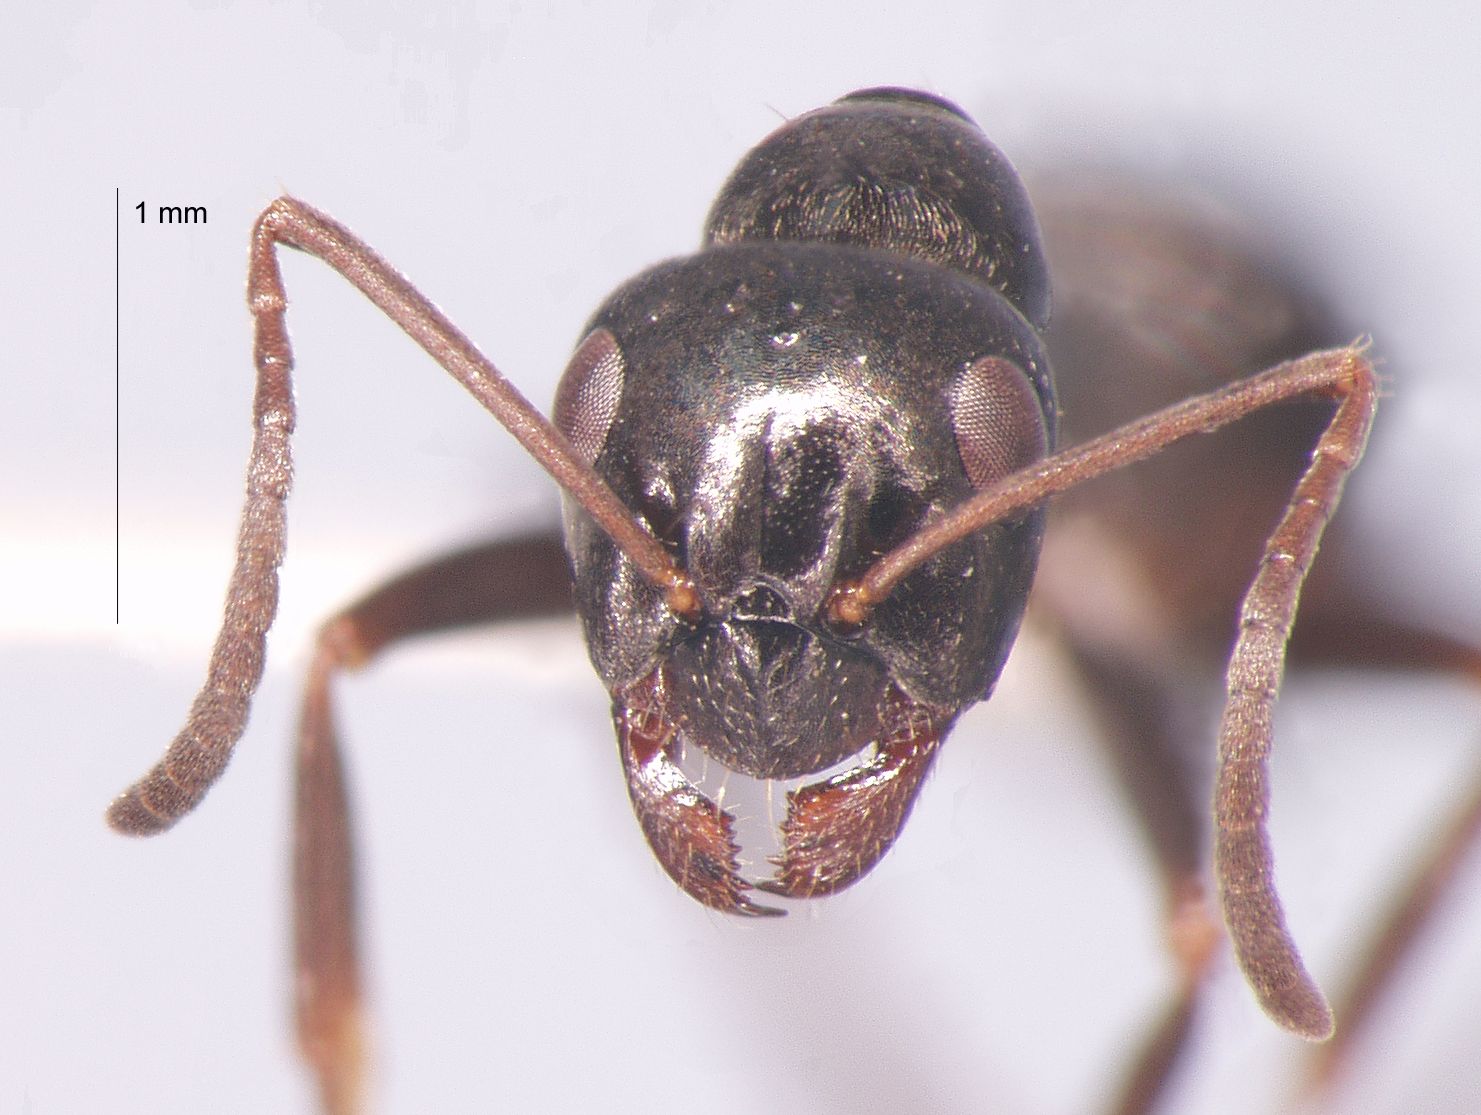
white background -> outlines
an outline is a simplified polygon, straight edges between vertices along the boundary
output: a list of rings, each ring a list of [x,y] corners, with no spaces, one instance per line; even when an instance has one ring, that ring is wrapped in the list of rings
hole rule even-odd
[[[1351,505],[1385,574],[1373,588],[1469,635],[1481,620],[1476,308],[1481,301],[1481,37],[1469,5],[1321,4],[1011,4],[975,1],[937,5],[567,5],[560,16],[531,5],[55,4],[10,15],[0,50],[4,341],[0,433],[0,1112],[303,1112],[311,1102],[287,1035],[286,816],[296,677],[314,619],[411,558],[478,534],[553,519],[552,488],[474,404],[343,283],[309,260],[287,261],[300,400],[299,467],[281,620],[252,726],[228,775],[199,813],[163,839],[130,843],[103,828],[107,800],[158,756],[199,681],[229,566],[252,388],[243,280],[247,228],[269,198],[290,190],[348,222],[406,272],[543,405],[587,315],[609,288],[651,261],[691,249],[709,201],[736,158],[780,120],[867,84],[914,84],[958,100],[1024,170],[1088,152],[1223,186],[1264,216],[1383,356],[1393,381],[1371,457]],[[343,691],[363,833],[380,1111],[1077,1112],[1101,1103],[1165,987],[1154,886],[1052,659],[1022,646],[996,699],[960,725],[898,848],[854,891],[765,924],[722,918],[680,896],[650,859],[627,806],[602,693],[568,627],[555,624],[401,653]],[[1276,818],[1282,885],[1313,970],[1331,988],[1390,882],[1476,764],[1477,699],[1456,685],[1350,676],[1298,681],[1281,708]],[[1343,1111],[1449,1111],[1481,1106],[1481,869],[1474,863],[1360,1063]],[[1225,971],[1172,1111],[1278,1110],[1302,1048],[1262,1019],[1236,976]],[[121,616],[114,621],[114,187],[121,189]],[[139,226],[138,201],[208,207],[204,227]]]

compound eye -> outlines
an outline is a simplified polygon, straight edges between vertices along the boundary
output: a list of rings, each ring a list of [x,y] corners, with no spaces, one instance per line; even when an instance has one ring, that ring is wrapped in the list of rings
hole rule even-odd
[[[578,346],[559,384],[554,404],[553,421],[586,464],[593,464],[602,451],[614,422],[624,386],[625,361],[615,336],[604,327],[592,331]]]
[[[969,364],[953,388],[950,407],[956,444],[967,477],[975,488],[981,488],[1043,457],[1048,445],[1041,402],[1030,378],[1015,362],[999,356],[984,356]]]

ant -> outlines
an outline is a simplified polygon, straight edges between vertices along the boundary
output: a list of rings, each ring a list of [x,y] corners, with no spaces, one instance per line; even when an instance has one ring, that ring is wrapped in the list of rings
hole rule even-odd
[[[564,375],[548,421],[404,278],[335,220],[290,197],[270,204],[253,229],[247,295],[255,326],[255,429],[235,567],[206,681],[164,759],[113,803],[109,823],[130,835],[162,832],[194,807],[223,771],[244,728],[276,608],[295,422],[280,243],[320,257],[382,309],[482,403],[562,487],[565,542],[542,535],[505,540],[429,561],[350,605],[322,627],[308,675],[299,734],[294,865],[298,1037],[329,1113],[359,1110],[363,1088],[363,1024],[349,815],[331,693],[333,679],[413,634],[569,610],[573,596],[593,663],[608,690],[631,805],[657,860],[683,891],[710,908],[760,918],[783,912],[756,895],[803,899],[839,892],[873,869],[898,837],[941,745],[961,712],[991,694],[1024,615],[1044,539],[1047,500],[1182,441],[1254,415],[1296,415],[1269,455],[1256,455],[1260,496],[1226,520],[1227,493],[1191,492],[1196,512],[1240,524],[1239,541],[1193,559],[1153,540],[1142,556],[1165,584],[1178,639],[1228,651],[1228,698],[1219,733],[1213,856],[1226,933],[1255,996],[1278,1025],[1318,1042],[1333,1033],[1332,1015],[1284,926],[1266,826],[1270,721],[1303,582],[1375,417],[1379,380],[1360,345],[1311,352],[1231,383],[1236,368],[1212,361],[1219,385],[1065,450],[1053,361],[1078,359],[1050,328],[1049,261],[1027,192],[1010,165],[958,107],[936,96],[900,89],[867,89],[787,123],[745,157],[713,206],[700,253],[658,265],[622,286],[594,315]],[[1164,871],[1184,987],[1128,1085],[1126,1110],[1150,1106],[1182,1042],[1219,933],[1204,909],[1201,830],[1169,755],[1168,678],[1086,627],[1060,594],[1047,591],[1039,610],[1059,630],[1098,701]],[[744,776],[791,785],[770,878],[743,876],[732,816],[684,767],[691,749]],[[1317,628],[1312,655],[1364,657],[1366,647]],[[1423,659],[1444,668],[1475,664],[1467,647]],[[1082,368],[1103,361],[1099,339],[1080,337]],[[1091,386],[1130,403],[1134,394],[1090,376]],[[1094,496],[1064,511],[1090,523]]]

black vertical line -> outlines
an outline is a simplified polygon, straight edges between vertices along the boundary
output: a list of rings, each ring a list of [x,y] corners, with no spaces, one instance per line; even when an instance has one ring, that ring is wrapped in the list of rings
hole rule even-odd
[[[120,255],[120,190],[115,186],[115,344],[114,423],[115,515],[115,626],[121,623],[121,483],[120,478],[121,442],[120,438],[121,424],[120,384],[121,378],[121,309],[120,276],[121,272]]]

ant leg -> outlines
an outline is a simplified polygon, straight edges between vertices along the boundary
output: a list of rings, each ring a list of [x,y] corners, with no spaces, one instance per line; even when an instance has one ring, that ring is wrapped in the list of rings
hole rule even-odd
[[[1103,646],[1107,635],[1089,622],[1105,617],[1074,614],[1075,598],[1063,597],[1075,578],[1062,576],[1052,527],[1037,609],[1050,613],[1095,703],[1115,765],[1151,843],[1174,911],[1188,908],[1177,902],[1183,869],[1202,857],[1201,802],[1197,830],[1189,834],[1187,761],[1177,753],[1179,697],[1187,682],[1140,660],[1135,645]],[[1301,620],[1292,634],[1289,658],[1296,665],[1450,673],[1481,682],[1481,651],[1468,643],[1376,613],[1362,568],[1351,568],[1356,550],[1340,530],[1323,548],[1323,557],[1303,593]],[[1453,875],[1481,838],[1481,775],[1479,771],[1444,827],[1416,863],[1334,1006],[1339,1025],[1332,1039],[1311,1052],[1307,1087],[1315,1092],[1334,1083],[1410,953],[1420,940],[1433,910],[1443,901]],[[1179,990],[1134,1066],[1116,1112],[1149,1111],[1170,1068],[1168,1044],[1192,1019],[1187,978],[1194,971],[1184,962]],[[1165,476],[1156,461],[1135,473],[1134,492],[1114,492],[1114,497],[1071,501],[1074,516],[1094,515],[1099,522],[1143,506],[1165,507],[1177,494],[1168,486],[1195,471],[1202,486],[1205,468],[1180,462],[1181,473]],[[1197,589],[1185,598],[1203,600],[1219,596],[1226,576],[1189,550],[1177,565],[1199,569]],[[1215,648],[1185,608],[1173,624],[1175,642],[1203,647],[1181,656],[1198,662]],[[1276,438],[1281,424],[1299,421],[1297,414],[1258,420],[1277,428],[1258,432],[1273,445],[1295,439]],[[1191,539],[1208,538],[1220,526],[1193,518]],[[1137,595],[1102,586],[1090,595],[1097,602]],[[1209,466],[1234,455],[1218,445],[1210,446]],[[1137,629],[1159,626],[1158,617],[1142,615]],[[1066,533],[1084,539],[1089,532],[1068,523]],[[1103,547],[1096,551],[1102,565],[1114,566]],[[1169,601],[1164,600],[1161,624],[1166,627]],[[1061,517],[1071,508],[1056,506]]]
[[[332,698],[332,681],[339,672],[364,666],[385,648],[413,636],[490,622],[569,612],[572,602],[565,556],[557,535],[539,534],[478,546],[431,561],[388,582],[333,617],[321,628],[304,692],[297,751],[293,857],[295,1010],[299,1048],[316,1076],[323,1110],[330,1115],[352,1115],[361,1108],[365,1057],[365,1026],[357,942],[353,836]]]
[[[1067,631],[1061,635],[1102,727],[1100,737],[1118,781],[1137,818],[1159,872],[1165,901],[1166,941],[1177,971],[1174,993],[1129,1062],[1114,1102],[1106,1109],[1119,1115],[1134,1115],[1155,1110],[1193,1029],[1205,982],[1224,936],[1205,881],[1207,805],[1183,744],[1188,738],[1176,681]]]
[[[1313,1052],[1307,1067],[1306,1089],[1315,1093],[1334,1084],[1403,966],[1418,946],[1431,919],[1444,900],[1456,873],[1481,840],[1481,772],[1478,768],[1442,826],[1418,856],[1367,943],[1335,1008],[1341,1024],[1333,1039]],[[1295,662],[1351,667],[1450,673],[1481,683],[1481,649],[1445,635],[1373,613],[1365,595],[1353,587],[1361,583],[1339,569],[1331,584],[1324,577],[1290,649]]]
[[[1307,1089],[1316,1093],[1333,1085],[1376,1013],[1375,1009],[1394,982],[1394,977],[1414,950],[1431,919],[1444,900],[1457,871],[1481,841],[1481,769],[1477,770],[1455,811],[1413,868],[1365,949],[1349,986],[1338,1000],[1336,1010],[1343,1023],[1333,1040],[1313,1050],[1307,1069]]]
[[[1182,744],[1181,703],[1176,699],[1177,687],[1172,681],[1069,634],[1065,636],[1073,665],[1085,684],[1104,733],[1108,753],[1118,780],[1135,807],[1158,867],[1168,904],[1169,921],[1175,923],[1181,910],[1202,900],[1206,821],[1206,809]],[[1201,955],[1189,955],[1182,966],[1190,976],[1200,967]]]

